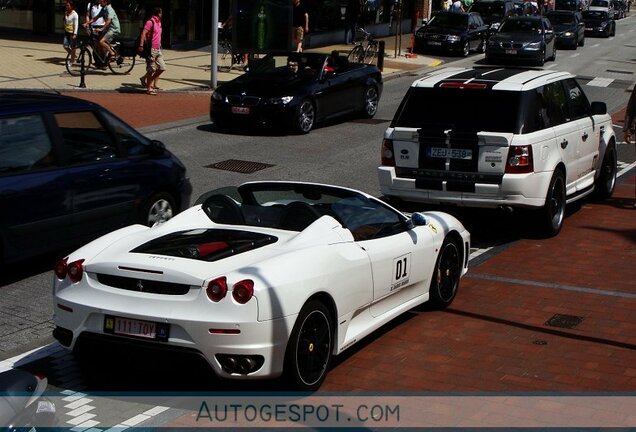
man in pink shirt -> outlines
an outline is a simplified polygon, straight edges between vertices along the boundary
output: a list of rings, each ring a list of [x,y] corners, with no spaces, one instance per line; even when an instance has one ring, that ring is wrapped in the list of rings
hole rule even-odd
[[[140,80],[141,84],[147,89],[146,93],[150,95],[156,95],[157,93],[159,76],[166,70],[166,68],[161,49],[161,40],[162,28],[161,24],[162,10],[160,7],[153,8],[152,15],[145,24],[141,34],[139,50],[142,51],[144,41],[149,40],[151,44],[150,56],[146,57],[147,72]]]

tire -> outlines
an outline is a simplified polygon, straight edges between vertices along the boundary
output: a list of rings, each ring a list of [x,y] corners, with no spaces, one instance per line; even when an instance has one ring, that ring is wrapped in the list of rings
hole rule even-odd
[[[77,54],[76,59],[76,63],[71,64],[70,61],[71,56],[72,55],[68,54],[65,61],[66,68],[69,74],[73,76],[81,76],[81,63],[83,58],[85,63],[84,65],[85,73],[92,64],[92,56],[90,51],[86,50],[80,50]]]
[[[363,62],[367,64],[372,64],[377,61],[376,60],[378,51],[377,44],[373,43],[370,43],[364,52],[364,57]]]
[[[610,197],[613,193],[616,184],[617,170],[617,153],[613,141],[606,149],[599,175],[595,183],[595,194],[596,198],[604,200]]]
[[[479,47],[479,52],[483,54],[485,54],[486,51],[487,39],[482,39],[481,43]]]
[[[543,235],[550,237],[556,236],[560,231],[562,227],[564,219],[566,203],[565,188],[565,177],[562,171],[558,170],[554,172],[550,182],[544,206],[539,211],[539,218],[541,222]]]
[[[556,43],[553,47],[553,52],[551,58],[550,56],[550,61],[556,61],[557,53]]]
[[[152,196],[145,205],[140,215],[140,223],[147,226],[151,227],[156,224],[165,222],[170,219],[176,214],[175,207],[175,200],[169,193],[159,193]]]
[[[546,59],[546,54],[545,49],[543,49],[537,62],[538,66],[542,67],[543,66],[544,66]]]
[[[109,68],[113,74],[121,75],[128,74],[134,67],[136,59],[136,55],[128,56],[124,56],[120,54],[118,50],[116,50],[116,60],[108,63]]]
[[[611,35],[613,38],[616,34],[616,25],[614,24],[612,28],[612,32]]]
[[[334,341],[333,320],[329,311],[323,303],[312,300],[303,306],[294,325],[287,347],[285,357],[284,373],[290,386],[297,390],[306,391],[314,391],[318,389],[326,377],[330,365]]]
[[[316,115],[314,106],[312,102],[308,99],[303,99],[297,108],[295,118],[295,130],[300,134],[306,134],[310,132],[314,125]]]
[[[578,46],[583,47],[585,44],[585,38],[584,36],[580,42],[579,40]]]
[[[454,240],[447,237],[443,243],[436,261],[434,272],[431,281],[429,291],[429,302],[436,308],[444,308],[450,305],[455,297],[458,289],[462,270],[462,255],[460,251],[460,245]]]
[[[463,45],[461,54],[463,57],[467,57],[469,55],[470,51],[470,45],[468,40],[466,41],[465,41]]]
[[[366,88],[364,96],[363,118],[373,118],[377,112],[379,100],[378,90],[375,86],[371,85]]]
[[[348,61],[354,63],[362,63],[364,58],[364,48],[360,45],[356,45],[349,53],[347,57]]]

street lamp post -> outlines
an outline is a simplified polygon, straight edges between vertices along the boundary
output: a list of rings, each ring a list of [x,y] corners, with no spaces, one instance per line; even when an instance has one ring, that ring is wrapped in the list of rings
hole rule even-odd
[[[211,87],[212,89],[216,88],[217,84],[217,74],[218,52],[218,26],[219,22],[218,15],[218,0],[212,0],[211,15]]]

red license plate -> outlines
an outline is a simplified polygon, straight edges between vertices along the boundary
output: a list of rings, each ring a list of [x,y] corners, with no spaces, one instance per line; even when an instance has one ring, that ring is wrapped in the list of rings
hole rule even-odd
[[[148,339],[152,339],[167,340],[168,336],[168,324],[160,324],[153,322],[132,319],[120,317],[106,316],[104,322],[104,332],[113,334],[138,337]]]
[[[250,112],[250,108],[248,107],[238,107],[234,106],[231,108],[231,112],[234,114],[249,114]]]

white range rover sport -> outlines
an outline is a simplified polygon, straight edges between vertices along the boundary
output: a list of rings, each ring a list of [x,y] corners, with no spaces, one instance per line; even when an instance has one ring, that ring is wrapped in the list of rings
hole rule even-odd
[[[388,198],[397,198],[407,201],[479,207],[535,209],[544,233],[549,236],[558,234],[562,226],[566,204],[581,198],[594,191],[599,198],[610,197],[615,187],[617,158],[614,133],[605,103],[589,101],[573,75],[566,72],[489,67],[477,68],[445,68],[429,73],[411,85],[385,134],[382,149],[382,164],[378,169],[381,191]]]

